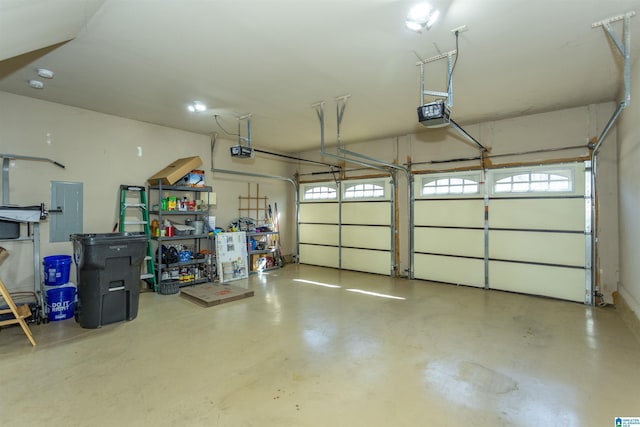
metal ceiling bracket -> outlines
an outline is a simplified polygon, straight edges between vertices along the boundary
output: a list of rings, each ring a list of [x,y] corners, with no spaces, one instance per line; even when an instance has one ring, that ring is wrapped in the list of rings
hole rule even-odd
[[[392,170],[403,172],[406,177],[408,185],[407,187],[408,195],[407,201],[411,199],[411,187],[409,184],[412,177],[407,167],[399,165],[342,148],[340,144],[340,127],[348,96],[336,98],[338,119],[338,127],[337,131],[338,135],[338,144],[337,148],[339,153],[362,159],[377,165],[381,165]],[[413,265],[411,257],[409,260],[408,273],[409,279],[413,279]],[[408,235],[409,235],[409,253],[413,252],[413,238],[410,227]],[[390,175],[393,186],[397,186],[397,178],[394,173]],[[410,224],[413,224],[413,212],[410,208]],[[394,264],[392,274],[400,267]],[[392,242],[392,249],[395,253],[395,239]],[[396,213],[392,212],[392,216]],[[395,218],[393,222],[395,223]]]
[[[594,145],[593,154],[596,154],[609,131],[617,119],[622,110],[626,108],[630,103],[631,99],[631,65],[630,54],[631,50],[630,45],[631,40],[630,31],[630,19],[636,15],[636,11],[631,11],[625,14],[612,17],[593,23],[592,28],[602,27],[605,31],[607,35],[616,47],[624,62],[623,69],[623,76],[624,92],[623,99],[607,124]],[[621,40],[611,26],[612,22],[623,21],[623,31]]]
[[[313,104],[312,105],[312,109],[313,107],[316,112],[320,123],[321,139],[321,148],[320,152],[324,154],[325,150],[324,144],[325,140],[324,133],[324,101],[320,101],[320,102]]]
[[[452,50],[417,62],[416,65],[420,66],[420,105],[426,104],[425,96],[430,96],[438,98],[447,98],[447,105],[450,109],[453,105],[453,83],[451,77],[452,73],[453,55],[457,55],[457,50]],[[429,90],[425,90],[425,81],[424,64],[447,58],[447,77],[448,87],[446,92]]]
[[[371,163],[326,152],[324,141],[325,137],[324,130],[325,125],[324,112],[324,101],[322,101],[311,105],[316,111],[320,123],[321,133],[321,148],[320,152],[322,155],[349,163],[355,164],[383,172],[390,176],[393,185],[396,184],[395,176],[393,171],[377,164]],[[339,153],[343,151],[340,144],[340,127],[346,106],[347,101],[350,95],[345,95],[336,98],[337,130],[337,148]],[[338,253],[340,270],[342,267],[342,250],[341,223],[339,223],[339,240]],[[390,275],[393,275],[397,268],[393,262],[393,258],[396,250],[394,238],[392,236],[391,241],[392,270]],[[391,230],[395,233],[395,229]],[[342,203],[340,198],[339,203]]]
[[[371,162],[382,165],[395,170],[401,170],[408,174],[407,168],[398,165],[358,153],[344,149],[341,145],[341,125],[347,101],[350,95],[346,95],[341,97],[336,98],[337,118],[337,140],[338,142],[337,147],[338,151],[344,154],[358,157]]]
[[[324,110],[324,101],[322,101],[311,105],[316,111],[320,123],[321,139],[321,148],[320,153],[324,156],[350,163],[381,171],[387,174],[390,174],[389,170],[376,165],[348,158],[334,154],[325,151],[325,136],[324,129],[325,125]],[[346,105],[346,99],[351,95],[347,95],[344,97],[337,98],[342,100],[341,114],[339,109],[338,115],[339,117],[338,128],[341,121]]]
[[[611,41],[613,42],[624,61],[624,109],[630,102],[630,76],[631,72],[630,51],[630,19],[637,14],[634,10],[625,14],[616,16],[599,21],[592,24],[592,28],[602,27],[605,31]],[[611,23],[616,22],[621,20],[623,21],[623,30],[622,41],[612,28]]]
[[[242,146],[242,142],[246,142],[247,146],[251,149],[251,114],[247,114],[238,118],[238,144]],[[247,132],[247,136],[243,138],[241,131],[241,126],[243,121],[246,121]]]
[[[623,77],[624,90],[623,99],[619,104],[596,141],[593,145],[588,146],[593,149],[591,153],[591,161],[587,168],[590,177],[587,181],[590,193],[585,199],[587,216],[587,249],[592,255],[588,258],[587,273],[587,294],[585,298],[585,304],[594,305],[595,299],[594,293],[598,288],[597,277],[593,272],[596,262],[596,257],[599,233],[597,225],[597,195],[598,191],[596,177],[598,173],[598,152],[609,131],[613,127],[622,111],[630,104],[631,98],[630,92],[631,88],[630,33],[630,19],[636,14],[635,10],[625,14],[612,17],[593,23],[592,28],[602,27],[624,60]],[[612,28],[611,23],[623,20],[623,41],[619,38]]]
[[[453,57],[458,54],[457,49],[442,53],[419,61],[415,65],[420,67],[420,94],[419,105],[423,106],[428,103],[427,97],[433,97],[441,99],[446,99],[446,104],[450,110],[453,106],[453,82],[452,75],[454,62]],[[437,61],[446,58],[447,62],[447,92],[429,90],[425,89],[425,64]],[[478,147],[483,152],[488,152],[489,150],[474,138],[452,119],[449,112],[447,122],[466,139]]]
[[[336,104],[337,126],[337,143],[338,149],[340,149],[341,143],[341,134],[340,130],[343,117],[347,102],[351,95],[344,95],[336,98]]]

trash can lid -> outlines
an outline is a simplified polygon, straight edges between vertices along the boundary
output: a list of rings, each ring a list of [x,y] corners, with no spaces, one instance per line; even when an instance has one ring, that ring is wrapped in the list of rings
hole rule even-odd
[[[105,244],[126,243],[131,242],[146,241],[148,236],[143,232],[126,232],[122,233],[99,233],[77,234],[70,234],[70,240],[81,242],[84,244],[100,243]]]

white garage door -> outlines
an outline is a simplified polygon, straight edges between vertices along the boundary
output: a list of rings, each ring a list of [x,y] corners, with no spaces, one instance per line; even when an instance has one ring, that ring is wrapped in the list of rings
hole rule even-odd
[[[484,246],[484,203],[482,179],[482,171],[473,172],[419,175],[415,176],[414,227],[414,278],[480,287],[485,287]]]
[[[299,259],[300,263],[339,268],[339,238],[340,210],[338,185],[333,182],[306,184],[301,186],[299,217]]]
[[[334,182],[303,184],[301,188],[299,223],[300,227],[300,263],[382,274],[391,274],[393,261],[392,240],[392,209],[393,191],[388,179],[380,178],[376,179],[342,181],[339,186]]]
[[[580,302],[587,302],[589,286],[587,272],[587,260],[590,256],[590,248],[587,244],[587,206],[585,196],[585,168],[584,163],[534,167],[489,170],[488,180],[491,184],[489,199],[489,232],[488,236],[489,258],[489,288],[546,296]]]
[[[416,175],[414,243],[414,278],[519,292],[581,302],[587,301],[590,290],[588,228],[587,180],[583,163],[487,170],[484,180],[481,172],[452,173]]]

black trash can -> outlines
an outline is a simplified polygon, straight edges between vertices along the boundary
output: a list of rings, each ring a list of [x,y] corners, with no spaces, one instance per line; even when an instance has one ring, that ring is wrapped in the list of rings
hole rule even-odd
[[[76,319],[82,328],[98,328],[104,325],[126,320],[132,320],[137,316],[139,296],[141,265],[146,255],[147,237],[144,233],[104,233],[102,234],[74,234],[70,236],[74,249],[74,259],[77,266],[78,279],[78,302],[76,310]]]

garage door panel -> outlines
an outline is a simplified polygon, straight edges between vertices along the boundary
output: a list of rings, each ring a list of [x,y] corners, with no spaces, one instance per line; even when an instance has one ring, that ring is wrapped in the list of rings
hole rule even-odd
[[[370,226],[372,227],[362,226],[342,226],[342,242],[343,246],[350,247],[387,250],[391,250],[391,236],[390,229],[386,227]]]
[[[300,223],[339,223],[339,205],[336,203],[301,203],[299,213]]]
[[[389,225],[391,222],[391,204],[387,201],[382,202],[377,202],[361,203],[351,202],[342,204],[342,224],[361,224],[384,225]]]
[[[415,254],[414,277],[419,279],[466,285],[478,287],[484,287],[484,261],[481,259],[476,259],[420,254]]]
[[[386,275],[390,275],[390,268],[391,256],[389,251],[378,251],[357,249],[343,248],[342,251],[342,268],[350,270],[360,271]]]
[[[489,268],[491,279],[491,288],[529,294],[548,296],[583,303],[585,299],[585,289],[586,271],[582,269],[533,265],[495,261],[490,261]]]
[[[336,225],[314,224],[300,224],[299,230],[300,234],[299,238],[301,243],[308,243],[330,245],[338,246],[339,242],[339,227]]]
[[[490,199],[489,222],[491,228],[509,228],[550,230],[583,231],[585,227],[585,203],[583,198],[557,199],[551,198],[547,199]]]
[[[440,253],[450,255],[468,256],[481,258],[484,257],[484,230],[429,228],[419,227],[415,228],[414,241],[414,248],[416,252]]]
[[[585,250],[586,240],[584,234],[566,233],[552,233],[513,231],[490,230],[489,237],[490,258],[496,258],[504,260],[527,261],[537,263],[559,264],[571,266],[585,266]]]
[[[469,199],[471,200],[416,200],[414,208],[415,225],[428,226],[449,226],[472,227],[484,227],[484,204],[483,200]]]
[[[308,264],[336,268],[340,267],[338,262],[339,256],[338,248],[336,247],[320,246],[304,244],[300,244],[299,249],[300,262],[303,264]]]
[[[590,256],[586,232],[589,215],[584,198],[586,177],[584,162],[566,164],[491,168],[484,172],[487,195],[487,225],[489,232],[485,233],[485,200],[470,193],[473,189],[469,183],[469,198],[455,194],[465,190],[465,178],[474,181],[470,171],[450,172],[432,175],[419,181],[426,187],[417,190],[414,205],[415,215],[413,233],[414,261],[414,278],[484,286],[485,280],[490,288],[583,302],[590,286],[587,280],[590,276],[586,268]],[[489,273],[485,278],[485,266]]]

